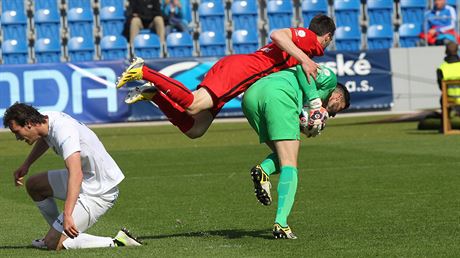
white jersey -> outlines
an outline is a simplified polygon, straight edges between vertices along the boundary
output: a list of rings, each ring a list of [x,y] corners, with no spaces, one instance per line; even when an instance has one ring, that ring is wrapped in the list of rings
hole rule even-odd
[[[44,138],[48,145],[53,149],[56,154],[60,156],[65,160],[72,154],[76,152],[80,152],[83,175],[83,180],[80,193],[96,196],[102,195],[116,186],[124,179],[124,175],[116,163],[108,153],[101,142],[93,131],[83,124],[66,114],[61,112],[43,112],[42,114],[48,117],[49,130],[48,135]]]

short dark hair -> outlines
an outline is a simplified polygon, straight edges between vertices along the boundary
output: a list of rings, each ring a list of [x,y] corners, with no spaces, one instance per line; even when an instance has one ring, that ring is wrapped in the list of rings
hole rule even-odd
[[[317,14],[319,15],[314,16],[312,20],[310,21],[309,28],[307,28],[316,34],[316,35],[321,36],[322,36],[330,32],[332,37],[333,36],[335,32],[336,28],[335,24],[333,20],[333,19],[326,15],[322,14]]]
[[[339,90],[341,94],[342,94],[345,101],[345,106],[344,110],[349,108],[350,104],[350,94],[346,86],[339,82],[337,82],[337,85],[336,90]]]
[[[458,45],[455,43],[451,41],[446,45],[446,47],[445,51],[446,55],[455,56],[459,55],[458,54]]]
[[[3,120],[3,124],[5,128],[9,126],[12,121],[14,121],[20,126],[24,126],[29,123],[34,124],[41,124],[46,123],[46,116],[45,116],[38,112],[38,110],[30,105],[22,103],[17,102],[11,106],[5,111]]]

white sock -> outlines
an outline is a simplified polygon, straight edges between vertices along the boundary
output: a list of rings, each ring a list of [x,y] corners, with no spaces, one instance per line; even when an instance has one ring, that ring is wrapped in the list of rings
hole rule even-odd
[[[115,245],[112,238],[110,237],[104,237],[96,236],[84,233],[80,233],[77,237],[72,239],[68,238],[62,243],[65,248],[68,249],[77,249],[94,248],[111,247],[115,247]]]
[[[38,208],[45,219],[50,226],[51,226],[59,215],[59,212],[55,201],[53,197],[49,197],[39,202],[35,202]]]

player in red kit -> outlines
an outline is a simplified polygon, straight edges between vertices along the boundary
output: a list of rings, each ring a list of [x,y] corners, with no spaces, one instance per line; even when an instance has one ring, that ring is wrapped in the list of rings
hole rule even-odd
[[[157,72],[144,65],[144,61],[140,58],[135,58],[132,63],[122,75],[116,83],[118,88],[130,81],[142,79],[151,82],[136,88],[129,93],[126,99],[127,103],[131,104],[141,100],[150,100],[157,104],[171,122],[190,138],[197,138],[203,135],[225,103],[245,91],[257,80],[269,74],[300,64],[308,78],[312,76],[315,80],[319,65],[312,61],[311,57],[323,55],[325,49],[332,40],[335,30],[335,25],[332,19],[325,15],[317,15],[311,21],[308,29],[302,28],[291,28],[276,30],[270,35],[272,42],[253,53],[226,56],[218,61],[207,73],[195,92],[191,91],[178,81]]]

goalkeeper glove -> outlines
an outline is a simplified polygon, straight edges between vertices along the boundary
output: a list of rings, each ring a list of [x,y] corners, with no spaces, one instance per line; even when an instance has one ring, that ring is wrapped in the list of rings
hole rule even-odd
[[[301,131],[309,137],[315,137],[319,135],[321,131],[325,128],[325,123],[328,117],[328,111],[321,106],[321,99],[315,99],[310,102],[310,106],[303,108],[301,113],[300,120]]]

